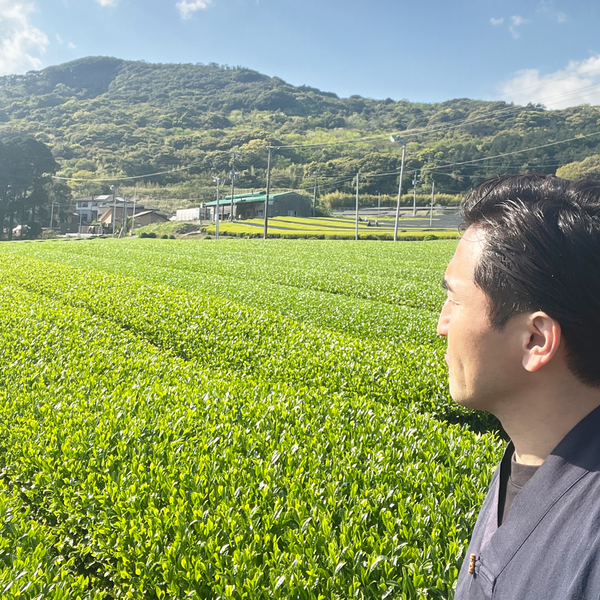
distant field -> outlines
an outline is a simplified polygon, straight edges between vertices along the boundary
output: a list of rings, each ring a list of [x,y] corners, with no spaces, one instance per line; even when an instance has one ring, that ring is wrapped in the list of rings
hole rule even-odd
[[[5,525],[0,534],[0,587],[3,598],[183,599],[356,598],[449,599],[473,523],[502,448],[490,422],[455,405],[448,396],[443,340],[436,336],[435,325],[444,294],[440,282],[456,241],[395,244],[374,241],[93,239],[0,244],[0,443],[0,511]]]
[[[355,221],[347,218],[314,218],[274,217],[269,220],[268,231],[270,236],[284,238],[315,237],[322,239],[355,239]],[[423,223],[423,219],[400,219],[398,235],[401,239],[419,240],[426,239],[454,239],[458,237],[456,228],[438,227],[439,218],[433,220],[433,227],[419,227],[415,225]],[[242,237],[263,237],[264,220],[259,219],[232,222],[222,220],[219,224],[219,234]],[[379,239],[386,240],[393,239],[394,219],[380,219],[377,227],[375,219],[370,219],[371,226],[364,219],[359,222],[359,239]],[[176,234],[183,227],[183,223],[164,223],[137,229],[136,234],[155,232],[158,235]],[[214,236],[216,232],[216,225],[207,223],[191,222],[187,227],[197,227],[210,236]]]

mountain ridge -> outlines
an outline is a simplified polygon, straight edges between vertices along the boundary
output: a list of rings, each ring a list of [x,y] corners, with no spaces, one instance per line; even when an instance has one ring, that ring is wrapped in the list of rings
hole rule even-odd
[[[107,57],[88,57],[25,74],[0,77],[0,139],[30,136],[48,145],[61,166],[60,176],[87,178],[132,177],[176,169],[186,170],[147,178],[156,185],[194,185],[200,190],[211,188],[214,175],[226,176],[232,167],[232,152],[238,152],[233,166],[240,172],[240,185],[249,189],[264,187],[267,145],[286,146],[277,151],[273,164],[274,184],[294,189],[311,180],[316,169],[331,189],[345,189],[358,170],[365,174],[364,191],[390,193],[397,187],[401,147],[388,141],[389,133],[403,133],[407,143],[406,178],[419,169],[421,185],[428,185],[434,177],[441,191],[461,194],[495,171],[520,170],[555,171],[560,165],[600,153],[600,139],[589,137],[577,142],[520,154],[525,149],[600,131],[600,109],[586,105],[554,112],[539,105],[518,106],[499,101],[487,101],[462,98],[431,104],[365,98],[355,95],[345,98],[307,86],[295,86],[244,67],[195,64],[158,64]],[[483,157],[512,153],[510,160],[498,159],[494,163],[468,164]],[[375,181],[375,174],[392,173]]]

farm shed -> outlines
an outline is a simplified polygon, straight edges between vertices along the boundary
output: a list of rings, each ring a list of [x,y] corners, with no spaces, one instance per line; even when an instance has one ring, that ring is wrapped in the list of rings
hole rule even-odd
[[[169,221],[168,215],[162,211],[154,210],[146,210],[144,211],[135,213],[135,227],[142,227],[151,224],[156,223],[160,223]]]
[[[268,217],[280,216],[311,217],[311,199],[294,192],[282,192],[280,193],[269,194],[269,206]],[[265,192],[255,192],[248,194],[236,194],[233,199],[235,219],[241,219],[264,218]],[[231,196],[227,196],[219,202],[220,219],[228,219],[231,211]],[[216,201],[204,203],[205,218],[215,219]]]

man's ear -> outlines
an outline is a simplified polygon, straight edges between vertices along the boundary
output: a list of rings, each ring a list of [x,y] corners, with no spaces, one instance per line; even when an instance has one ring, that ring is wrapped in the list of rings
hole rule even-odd
[[[526,323],[527,333],[526,347],[524,352],[523,361],[523,367],[530,372],[534,372],[550,362],[558,351],[562,338],[560,324],[543,312],[539,311],[529,315]]]

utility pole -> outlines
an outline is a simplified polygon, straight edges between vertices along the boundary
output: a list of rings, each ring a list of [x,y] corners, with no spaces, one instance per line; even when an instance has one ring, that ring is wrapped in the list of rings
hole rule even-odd
[[[377,216],[379,217],[380,209],[380,204],[381,194],[379,191],[378,196],[377,212]]]
[[[266,189],[264,211],[264,230],[263,239],[267,240],[268,232],[268,210],[270,187],[271,158],[271,156],[273,147],[269,144],[268,149],[267,177],[266,185]]]
[[[53,227],[54,208],[54,206],[55,202],[52,202],[51,205],[51,210],[50,223],[50,227],[48,228],[52,229]]]
[[[0,211],[0,240],[4,240],[4,229],[5,213],[4,206],[7,205],[6,187],[2,187],[2,204],[3,208]]]
[[[394,241],[397,241],[398,228],[399,220],[401,197],[402,183],[404,164],[406,147],[406,143],[404,139],[398,136],[390,136],[390,140],[394,143],[394,142],[402,144],[402,152],[401,167],[399,181],[398,195],[394,231]]]
[[[134,200],[132,218],[132,224],[130,234],[132,237],[134,231],[135,223],[136,204],[137,202],[137,183],[135,184],[134,195]]]
[[[412,183],[413,183],[413,217],[416,217],[416,186],[418,183],[418,171],[415,171]]]
[[[230,221],[233,222],[234,218],[234,202],[235,180],[239,173],[235,171],[235,160],[237,156],[237,152],[232,152],[232,165],[230,174],[231,182],[231,198],[230,217]]]
[[[216,219],[215,224],[216,222],[215,233],[215,240],[219,240],[219,216],[220,204],[219,206],[220,198],[220,177],[214,177],[214,181],[217,185],[217,190],[216,209],[215,214],[216,212]]]
[[[16,198],[16,192],[12,189],[13,187],[10,183],[7,186],[7,207],[9,211],[9,216],[8,237],[8,241],[12,241],[13,236],[12,232],[13,228],[13,204]],[[12,191],[13,202],[10,201],[11,193]]]
[[[112,226],[112,234],[113,238],[115,236],[116,216],[116,190],[117,190],[116,186],[110,186],[112,191],[113,191],[113,205]]]
[[[82,210],[81,201],[79,201],[80,206],[79,209],[79,226],[78,230],[77,239],[81,239],[82,216]],[[81,188],[81,184],[78,184],[78,188],[80,199],[82,193]],[[92,201],[93,199],[93,194],[92,196]]]
[[[119,239],[123,236],[124,232],[124,230],[126,234],[127,214],[127,202],[126,197],[124,197],[123,216],[122,225],[122,229],[119,235]]]
[[[314,186],[312,214],[313,217],[316,217],[316,206],[317,190],[317,186],[318,170],[315,170],[313,174],[315,179],[314,180]]]
[[[359,226],[358,227],[359,219],[359,172],[357,172],[356,181],[356,202],[355,225],[355,240],[358,240],[359,238],[358,230]]]
[[[433,179],[432,181],[432,194],[431,201],[430,218],[429,225],[431,228],[432,224],[433,216],[434,198],[435,188],[435,183]]]

